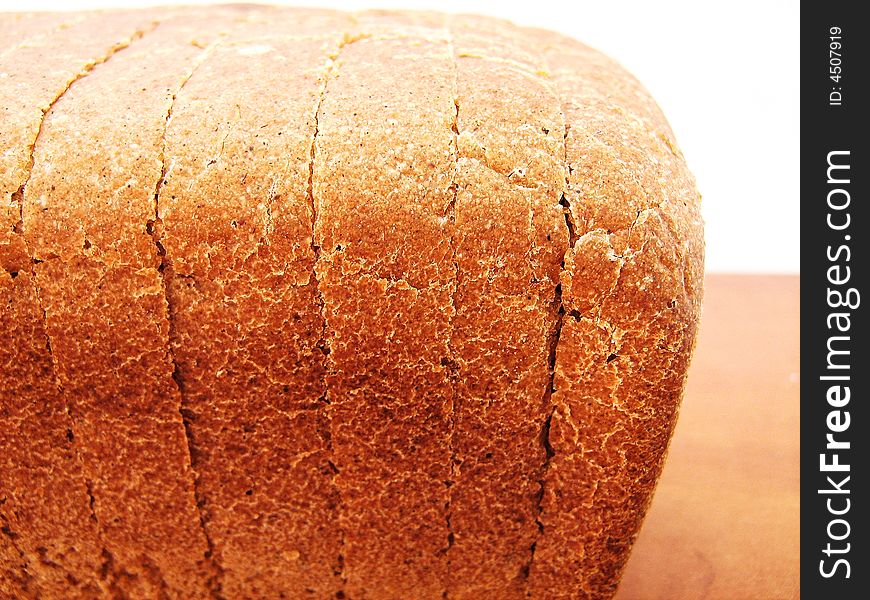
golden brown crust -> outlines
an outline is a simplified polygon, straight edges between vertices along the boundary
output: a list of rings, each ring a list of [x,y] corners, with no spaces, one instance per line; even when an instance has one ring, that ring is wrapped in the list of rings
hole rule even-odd
[[[303,24],[291,14],[283,13],[241,30],[211,50],[176,98],[165,142],[166,174],[159,190],[156,235],[165,251],[164,264],[170,311],[172,345],[191,445],[205,525],[221,570],[221,592],[227,597],[291,597],[305,588],[317,597],[328,597],[342,587],[336,573],[341,552],[326,413],[322,342],[323,321],[313,272],[315,253],[311,243],[313,220],[308,185],[314,119],[331,54],[337,49],[341,37],[309,35],[323,18]],[[331,16],[330,31],[347,28],[349,20]],[[307,38],[281,35],[286,30],[306,32]],[[215,190],[221,190],[221,203],[213,202]]]
[[[460,283],[456,296],[457,314],[452,342],[457,358],[457,393],[454,439],[455,483],[451,490],[451,518],[456,540],[448,555],[453,576],[448,592],[451,598],[524,597],[527,564],[538,532],[536,500],[540,467],[547,455],[538,438],[549,417],[548,401],[550,337],[557,321],[556,288],[561,260],[568,241],[559,200],[563,181],[563,127],[558,100],[544,80],[524,65],[524,55],[502,46],[483,48],[473,19],[459,18],[451,20],[458,77],[458,123],[459,165],[457,182],[456,221],[457,259]]]
[[[4,569],[13,569],[21,587],[17,593],[46,597],[99,597],[104,587],[98,576],[105,561],[100,531],[92,519],[87,479],[83,473],[75,432],[54,367],[54,360],[44,326],[44,315],[32,274],[30,257],[23,241],[20,210],[21,190],[29,176],[32,150],[46,109],[65,91],[71,82],[152,23],[148,15],[126,13],[102,17],[65,14],[62,21],[70,26],[47,32],[36,27],[27,42],[0,56],[0,72],[5,73],[0,88],[0,103],[4,108],[4,123],[0,133],[0,244],[2,323],[0,330],[0,422],[2,458],[0,485],[0,517],[8,534],[1,537],[19,556],[13,568],[4,560]],[[33,64],[44,66],[44,76],[31,79]],[[36,17],[24,21],[34,26],[47,20]]]
[[[609,59],[576,42],[543,31],[526,33],[540,43],[562,101],[567,124],[566,155],[569,173],[566,194],[576,241],[566,256],[562,277],[562,299],[565,315],[556,357],[553,400],[555,407],[548,440],[554,454],[548,465],[541,508],[542,533],[530,571],[529,588],[533,596],[606,598],[613,593],[652,494],[676,419],[700,311],[703,265],[703,246],[698,194],[665,119],[641,86]]]
[[[435,598],[605,598],[612,594],[658,477],[676,416],[700,310],[703,246],[697,193],[665,119],[643,88],[609,59],[570,39],[484,17],[377,11],[347,17],[333,11],[240,7],[184,9],[68,89],[64,87],[108,51],[57,58],[56,77],[29,81],[21,98],[0,79],[16,120],[1,130],[4,206],[0,259],[9,276],[2,368],[41,385],[8,415],[0,447],[12,446],[27,426],[38,434],[28,448],[46,467],[67,472],[82,528],[63,532],[86,541],[71,564],[83,574],[81,589],[144,596]],[[0,536],[0,582],[17,593],[57,597],[57,584],[35,576],[39,552],[25,542],[58,516],[31,499],[30,513],[5,527],[15,534]],[[10,41],[11,65],[30,64],[67,33],[34,22],[32,42]],[[54,368],[73,415],[43,375]],[[45,428],[31,426],[35,400],[43,400]],[[39,134],[31,177],[30,152],[46,109],[59,96]],[[67,419],[75,441],[51,445]],[[19,503],[23,474],[5,495]],[[86,482],[91,482],[95,520],[90,519]],[[23,198],[12,195],[29,179]]]
[[[1,418],[0,445],[3,449],[0,470],[4,475],[0,484],[0,543],[9,544],[20,556],[18,560],[22,566],[16,576],[21,579],[23,589],[37,597],[55,597],[61,589],[69,597],[100,597],[101,587],[97,574],[103,562],[101,537],[91,518],[87,485],[83,476],[72,427],[62,395],[58,390],[31,274],[23,271],[12,280],[4,271],[2,289],[3,344],[0,348],[0,363],[3,367],[0,391],[3,406]],[[76,585],[70,585],[68,577],[73,577]]]
[[[427,38],[359,37],[346,44],[339,53],[320,108],[313,171],[313,194],[317,216],[315,239],[320,255],[316,268],[326,318],[329,350],[327,379],[337,482],[342,495],[340,523],[344,534],[344,592],[352,598],[440,597],[448,571],[444,553],[449,543],[445,511],[450,452],[445,435],[452,394],[447,365],[453,279],[448,212],[452,200],[454,103],[451,91],[451,60],[446,38],[437,31]]]
[[[59,380],[68,401],[86,473],[93,496],[94,515],[105,541],[106,585],[117,593],[138,596],[174,595],[206,597],[213,574],[194,496],[185,435],[178,409],[178,392],[167,356],[168,343],[165,300],[158,270],[157,250],[147,231],[147,221],[154,216],[153,193],[161,172],[161,138],[174,91],[182,84],[201,49],[193,40],[204,24],[212,36],[232,25],[232,16],[221,13],[190,26],[186,16],[164,22],[73,84],[46,114],[35,149],[33,171],[22,198],[24,236],[36,261],[35,272]],[[70,127],[80,134],[70,139]]]

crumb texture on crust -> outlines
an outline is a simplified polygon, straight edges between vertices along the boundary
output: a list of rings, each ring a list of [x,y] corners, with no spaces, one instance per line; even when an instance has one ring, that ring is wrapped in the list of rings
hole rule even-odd
[[[220,571],[220,591],[225,597],[278,597],[300,588],[325,598],[340,589],[339,532],[336,526],[338,497],[332,476],[319,290],[314,276],[313,220],[308,183],[316,114],[332,54],[339,49],[340,35],[326,34],[292,38],[281,33],[299,25],[294,15],[282,13],[247,24],[211,48],[176,98],[165,138],[164,171],[156,203],[155,241],[161,247],[169,310],[171,344],[204,524]],[[335,18],[335,30],[347,24]],[[215,190],[220,190],[221,202],[214,202]]]
[[[318,113],[313,169],[313,195],[316,218],[315,243],[320,249],[315,271],[320,284],[329,350],[327,379],[336,482],[341,494],[340,525],[343,532],[343,593],[352,598],[440,597],[447,574],[448,527],[445,519],[451,459],[447,433],[452,396],[449,341],[454,281],[448,212],[453,196],[451,184],[454,173],[452,67],[444,32],[432,31],[423,36],[378,32],[352,37],[338,52]]]
[[[98,17],[92,14],[34,14],[3,16],[1,27],[11,35],[2,37],[5,46],[0,52],[0,103],[5,111],[0,135],[0,314],[0,497],[0,589],[10,597],[99,597],[109,591],[102,574],[110,557],[95,517],[90,478],[86,475],[65,391],[60,383],[36,283],[33,264],[23,236],[21,204],[34,159],[34,149],[45,114],[72,85],[153,27],[154,15],[127,13]],[[34,65],[41,65],[41,77],[33,77]]]
[[[608,598],[613,594],[655,487],[675,424],[700,312],[704,252],[698,193],[666,120],[643,87],[612,60],[569,38],[484,17],[423,12],[372,11],[356,13],[229,4],[221,7],[103,12],[0,14],[0,194],[0,596],[23,598],[542,598]]]

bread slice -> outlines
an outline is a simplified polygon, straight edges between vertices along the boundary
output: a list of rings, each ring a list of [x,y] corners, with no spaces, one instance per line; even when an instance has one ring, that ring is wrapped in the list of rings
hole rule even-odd
[[[222,12],[194,19],[187,14],[168,19],[72,85],[46,114],[35,149],[33,171],[23,194],[23,233],[36,262],[35,275],[59,380],[67,397],[86,476],[92,488],[95,518],[105,542],[107,585],[122,594],[144,597],[172,594],[191,598],[208,596],[215,574],[193,491],[193,479],[179,404],[179,394],[168,352],[168,323],[157,248],[147,229],[154,217],[154,190],[161,177],[162,139],[173,97],[207,44],[240,19],[244,11]]]
[[[575,41],[543,31],[526,33],[541,46],[562,99],[567,124],[566,149],[569,176],[566,192],[573,243],[566,255],[561,277],[564,318],[556,356],[553,400],[554,410],[548,440],[554,454],[548,464],[541,507],[542,532],[530,574],[530,593],[550,598],[607,597],[613,593],[657,481],[676,419],[700,314],[703,279],[703,227],[695,184],[661,112],[636,80],[609,59]],[[577,571],[585,574],[578,583]]]
[[[324,327],[315,263],[310,173],[316,118],[331,59],[341,41],[340,31],[352,25],[345,15],[281,12],[236,32],[210,52],[177,95],[167,129],[164,152],[165,173],[158,195],[158,218],[153,228],[161,246],[170,312],[170,336],[203,517],[220,569],[221,593],[226,597],[294,597],[307,589],[312,597],[329,597],[341,588],[339,557],[342,553],[326,403]],[[316,34],[327,25],[331,35]]]
[[[55,359],[44,328],[44,314],[32,274],[32,264],[24,240],[20,209],[23,188],[30,174],[33,149],[45,110],[79,77],[152,27],[152,14],[121,13],[97,17],[93,15],[29,15],[15,21],[14,32],[28,41],[0,53],[0,104],[5,108],[0,137],[0,190],[2,194],[0,238],[0,311],[0,449],[0,545],[4,554],[0,590],[8,590],[9,597],[98,597],[105,587],[98,577],[107,559],[99,529],[93,520],[89,483],[83,472],[72,421],[54,367]],[[34,64],[45,70],[39,78],[33,78]]]
[[[562,119],[554,93],[532,65],[524,64],[518,52],[491,54],[481,50],[477,31],[454,20],[450,23],[457,71],[458,193],[456,204],[457,312],[452,340],[458,372],[453,441],[456,470],[451,495],[451,521],[456,539],[450,554],[452,577],[448,587],[450,598],[477,598],[490,594],[507,598],[524,596],[530,550],[538,533],[535,505],[540,468],[547,456],[539,438],[550,411],[548,404],[550,338],[557,322],[556,289],[561,258],[568,241],[559,196],[564,179]]]
[[[430,30],[426,37],[376,34],[351,39],[340,50],[319,111],[313,170],[313,196],[316,208],[315,242],[320,250],[315,268],[323,300],[329,350],[327,384],[337,484],[342,498],[340,521],[344,537],[344,592],[349,598],[439,597],[448,573],[449,525],[447,520],[448,488],[451,477],[449,430],[453,392],[449,344],[455,276],[451,239],[455,170],[453,70],[448,41],[443,31]]]
[[[613,62],[573,40],[483,17],[380,11],[349,15],[322,10],[239,7],[179,10],[81,78],[88,64],[69,60],[70,76],[27,80],[21,97],[1,79],[0,94],[17,100],[14,125],[0,133],[15,160],[0,176],[7,199],[0,249],[13,308],[4,313],[3,372],[43,386],[4,388],[0,449],[12,449],[10,467],[37,456],[46,473],[68,472],[73,517],[63,526],[51,501],[32,497],[23,468],[3,487],[0,588],[23,596],[65,597],[33,537],[54,529],[53,540],[82,539],[74,562],[79,594],[143,597],[432,598],[608,598],[614,590],[653,491],[674,425],[700,313],[703,246],[698,194],[665,119],[641,86]],[[52,408],[30,442],[22,425],[41,400]],[[9,68],[21,79],[27,44],[15,43]],[[61,39],[61,31],[30,36],[31,41]],[[40,485],[65,490],[48,474]]]

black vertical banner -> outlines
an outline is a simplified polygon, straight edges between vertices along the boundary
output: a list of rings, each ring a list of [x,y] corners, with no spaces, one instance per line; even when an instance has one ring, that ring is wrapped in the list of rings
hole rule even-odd
[[[864,7],[861,3],[821,2],[802,5],[801,34],[801,437],[801,590],[805,598],[856,599],[870,597],[870,535],[867,530],[870,436],[867,405],[870,400],[870,334],[867,327],[869,306],[867,238],[870,234],[868,147],[867,116],[869,106],[866,80],[870,63],[870,23],[859,15]]]

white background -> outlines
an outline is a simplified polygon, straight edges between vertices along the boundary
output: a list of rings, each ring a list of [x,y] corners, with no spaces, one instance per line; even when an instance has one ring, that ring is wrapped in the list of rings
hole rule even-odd
[[[454,12],[475,12],[508,18],[520,24],[555,29],[586,42],[619,60],[646,85],[666,113],[701,189],[706,227],[708,272],[799,272],[799,2],[782,0],[737,0],[725,3],[670,0],[596,1],[500,0],[342,0],[273,2],[352,9],[387,7],[430,9]],[[168,3],[145,0],[0,0],[2,10],[69,10],[83,8],[157,5]],[[209,0],[176,0],[180,3],[201,4]]]

